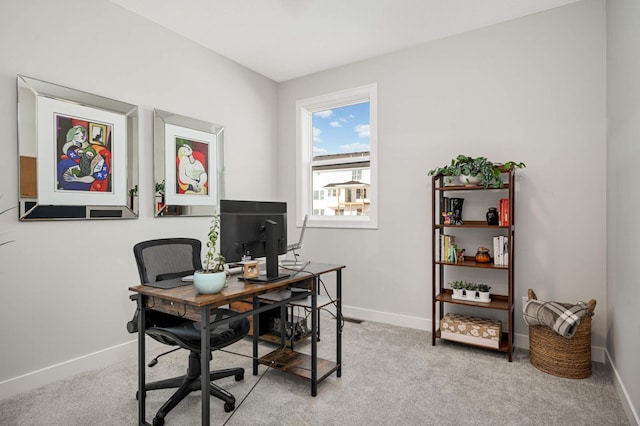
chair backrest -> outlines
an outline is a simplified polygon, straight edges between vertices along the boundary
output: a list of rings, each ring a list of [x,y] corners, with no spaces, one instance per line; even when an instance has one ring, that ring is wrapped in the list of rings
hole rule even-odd
[[[184,276],[192,274],[194,271],[202,268],[201,253],[201,243],[198,239],[184,238],[168,238],[164,239],[158,239],[141,242],[135,245],[133,249],[141,281],[142,284],[155,282]]]

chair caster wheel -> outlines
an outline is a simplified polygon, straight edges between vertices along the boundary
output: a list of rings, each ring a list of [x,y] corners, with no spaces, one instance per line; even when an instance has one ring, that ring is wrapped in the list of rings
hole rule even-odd
[[[235,409],[235,404],[233,403],[225,403],[224,405],[224,409],[227,414]]]
[[[154,417],[153,422],[153,426],[163,426],[165,423],[164,418]]]
[[[240,381],[244,379],[244,373],[240,374],[238,374],[234,376],[236,381]]]

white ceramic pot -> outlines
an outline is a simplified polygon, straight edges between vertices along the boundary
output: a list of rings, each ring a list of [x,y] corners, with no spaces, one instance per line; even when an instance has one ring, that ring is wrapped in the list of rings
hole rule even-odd
[[[204,273],[205,272],[196,271],[194,274],[194,285],[197,291],[202,294],[212,294],[219,293],[224,288],[226,281],[226,272]]]
[[[481,292],[479,291],[478,293],[480,302],[489,302],[491,301],[490,296],[490,292]]]
[[[462,299],[463,297],[463,290],[461,289],[453,289],[452,292],[453,292],[452,297],[458,299]]]
[[[475,300],[476,296],[476,290],[465,290],[465,298],[469,300]]]
[[[474,176],[460,175],[459,177],[462,184],[466,186],[472,186],[479,185],[482,180],[479,176]]]

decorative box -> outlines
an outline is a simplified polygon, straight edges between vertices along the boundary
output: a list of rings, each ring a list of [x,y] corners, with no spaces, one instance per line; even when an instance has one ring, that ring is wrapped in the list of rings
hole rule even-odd
[[[441,338],[454,341],[498,349],[500,345],[501,329],[501,321],[448,313],[440,321]]]

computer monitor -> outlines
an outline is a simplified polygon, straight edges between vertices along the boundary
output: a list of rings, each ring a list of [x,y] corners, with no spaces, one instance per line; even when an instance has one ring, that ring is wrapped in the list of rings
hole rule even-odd
[[[220,200],[220,252],[225,258],[227,262],[238,262],[245,260],[247,256],[254,259],[266,257],[266,275],[261,275],[251,281],[270,282],[289,276],[278,272],[278,256],[287,252],[287,219],[286,203],[283,202]]]

